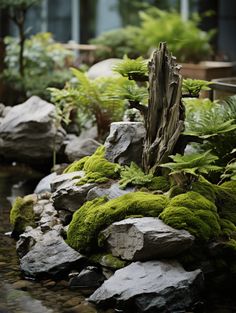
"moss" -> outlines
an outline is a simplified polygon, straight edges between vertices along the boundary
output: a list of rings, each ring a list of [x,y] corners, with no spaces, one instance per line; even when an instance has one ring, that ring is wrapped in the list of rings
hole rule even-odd
[[[173,186],[168,192],[168,196],[170,199],[176,197],[177,195],[184,194],[186,192],[182,187],[178,186]]]
[[[68,229],[67,240],[69,245],[76,250],[88,252],[97,247],[97,240],[99,232],[107,227],[116,221],[123,220],[126,216],[134,214],[146,216],[158,216],[167,205],[168,201],[167,197],[161,195],[157,195],[141,192],[132,192],[111,200],[107,202],[107,198],[100,198],[87,202],[78,210],[74,214]]]
[[[29,226],[35,227],[34,216],[33,206],[36,202],[36,199],[34,195],[28,195],[23,198],[19,197],[17,197],[11,209],[10,214],[10,222],[13,226],[13,236],[18,236],[22,233],[23,233],[26,227]]]
[[[217,213],[215,204],[210,201],[201,195],[195,192],[187,192],[187,193],[179,195],[170,200],[170,203],[168,207],[164,209],[162,213],[160,214],[160,218],[167,224],[175,228],[180,229],[184,229],[188,231],[197,238],[204,241],[208,241],[209,239],[216,238],[221,235],[221,229],[219,221],[219,217]]]
[[[233,182],[228,182],[223,184],[219,186],[215,186],[216,198],[216,203],[218,210],[219,216],[222,218],[227,219],[234,223],[236,226],[236,189],[235,191],[236,186],[236,182],[231,181]]]
[[[95,182],[98,183],[102,183],[106,182],[111,178],[115,178],[120,170],[120,166],[117,164],[110,162],[105,159],[105,148],[104,146],[100,146],[95,152],[92,156],[88,156],[81,159],[82,160],[76,161],[74,162],[65,169],[64,173],[67,173],[80,170],[84,170],[86,174],[77,184],[78,185],[82,185],[86,183],[91,183]]]
[[[214,185],[211,185],[213,184],[207,182],[203,182],[197,181],[192,183],[192,191],[194,191],[200,194],[212,202],[216,203],[215,202],[216,198],[215,188],[214,190]]]
[[[171,199],[170,204],[170,206],[179,207],[177,206],[189,208],[191,210],[197,210],[201,209],[202,210],[207,210],[215,212],[217,212],[217,209],[215,204],[207,199],[205,197],[198,193],[193,191],[188,192],[183,194],[181,194]]]
[[[162,176],[157,176],[159,177],[153,177],[151,181],[147,186],[149,190],[160,190],[164,192],[167,192],[170,188],[170,184],[166,177]]]
[[[73,163],[66,167],[64,171],[62,172],[65,173],[70,173],[72,172],[79,171],[83,170],[85,162],[91,157],[87,156],[86,156],[81,159],[77,161],[74,161]]]
[[[93,255],[89,258],[92,262],[101,264],[101,265],[115,270],[120,269],[126,266],[127,264],[127,262],[122,260],[117,257],[116,257],[111,254],[96,254],[94,255]]]
[[[222,235],[229,237],[235,232],[236,232],[236,226],[230,221],[226,219],[220,218],[220,224],[222,232]]]

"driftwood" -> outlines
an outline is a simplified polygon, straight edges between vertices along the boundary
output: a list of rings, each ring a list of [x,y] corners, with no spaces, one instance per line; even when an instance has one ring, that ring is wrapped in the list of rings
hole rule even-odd
[[[175,58],[169,54],[165,43],[161,43],[159,49],[154,52],[152,60],[149,63],[149,102],[145,120],[146,134],[143,155],[143,167],[146,172],[151,172],[155,175],[159,170],[159,165],[167,161],[169,156],[176,150],[176,145],[181,133],[184,129],[184,108],[181,101],[181,94],[182,78],[179,73],[180,67],[175,61]]]

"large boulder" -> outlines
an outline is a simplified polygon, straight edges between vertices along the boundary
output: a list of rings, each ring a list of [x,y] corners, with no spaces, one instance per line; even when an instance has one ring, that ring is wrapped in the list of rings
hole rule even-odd
[[[114,256],[120,257],[125,260],[133,261],[150,260],[160,258],[166,258],[173,257],[177,255],[190,247],[194,241],[194,237],[184,230],[177,230],[163,223],[160,219],[151,217],[146,217],[142,218],[131,218],[116,222],[111,225],[105,230],[102,233],[110,250]]]
[[[76,137],[71,140],[70,140],[66,146],[65,151],[65,153],[71,163],[72,161],[78,160],[86,156],[89,156],[93,154],[97,149],[100,145],[96,140],[89,138],[85,139],[81,139],[78,137]]]
[[[53,192],[62,188],[67,187],[72,184],[74,185],[74,184],[80,180],[80,178],[84,177],[85,174],[84,171],[76,171],[74,172],[66,173],[58,175],[56,175],[53,179],[50,184],[51,190]]]
[[[121,164],[122,165],[129,165],[133,161],[138,164],[141,164],[142,155],[144,138],[146,132],[143,123],[139,122],[115,122],[111,124],[110,133],[105,142],[106,152],[105,156],[109,161]]]
[[[34,193],[38,194],[47,192],[51,192],[51,185],[50,185],[52,181],[56,178],[57,174],[54,172],[50,174],[41,179],[35,188]]]
[[[58,151],[62,145],[65,135],[65,131],[61,128],[56,127],[55,114],[55,109],[54,105],[43,100],[38,97],[33,96],[24,103],[14,106],[3,119],[0,125],[0,154],[7,159],[20,160],[35,163],[43,162],[52,158],[52,154],[54,150]]]
[[[133,311],[137,312],[154,313],[152,312],[165,313],[184,312],[196,301],[203,286],[203,277],[201,271],[197,270],[190,272],[185,271],[179,263],[170,261],[149,261],[144,263],[138,262],[132,263],[128,266],[115,272],[114,276],[110,278],[90,296],[89,300],[97,304],[104,305],[112,303],[118,305],[122,309],[127,312]]]
[[[73,249],[69,247],[63,239],[56,230],[51,230],[44,234],[39,241],[36,242],[27,254],[24,255],[22,259],[20,259],[20,267],[25,276],[34,278],[51,275],[55,276],[56,275],[62,274],[65,272],[69,272],[73,267],[79,265],[84,261],[84,257],[79,253]]]

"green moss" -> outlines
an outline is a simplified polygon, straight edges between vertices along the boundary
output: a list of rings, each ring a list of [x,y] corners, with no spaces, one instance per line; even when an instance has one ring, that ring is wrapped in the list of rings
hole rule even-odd
[[[230,221],[226,219],[220,218],[220,224],[222,232],[222,235],[229,237],[231,236],[233,232],[236,232],[236,226]]]
[[[182,187],[178,186],[173,186],[173,188],[172,186],[168,192],[168,196],[170,199],[176,197],[177,195],[184,194],[186,192]]]
[[[236,225],[236,189],[235,191],[236,186],[236,182],[231,181],[233,182],[227,182],[219,186],[215,186],[216,199],[216,203],[218,210],[219,216],[222,218],[227,219],[232,222]]]
[[[151,181],[147,186],[149,190],[160,190],[164,192],[167,192],[170,188],[170,184],[166,177],[162,176],[157,176],[159,177],[153,177]]]
[[[86,183],[91,183],[95,182],[98,183],[102,183],[106,182],[111,178],[115,178],[120,170],[120,165],[110,162],[105,159],[105,146],[100,146],[95,152],[92,156],[85,157],[78,161],[75,161],[64,170],[64,173],[67,173],[75,171],[84,170],[86,175],[76,184],[78,185],[82,185]]]
[[[170,206],[179,207],[177,206],[189,208],[191,210],[197,210],[201,209],[202,210],[207,210],[215,212],[217,212],[217,209],[215,204],[207,199],[205,197],[198,193],[193,191],[188,192],[183,194],[181,194],[171,199],[170,204]]]
[[[122,220],[129,215],[136,214],[146,216],[158,216],[167,205],[168,201],[167,197],[161,195],[157,195],[141,192],[133,192],[111,200],[107,202],[107,198],[99,198],[85,203],[79,210],[74,213],[73,217],[68,229],[67,237],[67,241],[70,246],[76,250],[89,252],[92,249],[97,247],[97,240],[99,232],[116,221]]]
[[[115,257],[111,254],[96,254],[94,255],[93,255],[89,258],[91,262],[97,263],[101,265],[115,270],[120,269],[126,266],[127,264],[127,262],[122,260],[117,257]]]
[[[64,171],[62,172],[65,173],[70,173],[72,172],[79,171],[83,170],[85,162],[91,157],[87,156],[86,156],[81,159],[77,161],[74,161],[73,163],[66,167]]]
[[[216,196],[214,188],[214,184],[213,186],[212,184],[207,182],[203,182],[197,181],[192,183],[192,191],[194,191],[200,194],[215,204]]]
[[[35,196],[33,195],[28,195],[23,198],[19,197],[17,197],[11,209],[10,214],[10,222],[13,226],[13,234],[17,236],[22,233],[23,233],[26,227],[29,226],[35,226],[34,217],[33,205],[35,204],[36,200]]]
[[[170,203],[168,207],[164,209],[162,213],[160,214],[160,218],[167,224],[175,228],[180,229],[184,229],[188,231],[192,234],[197,238],[201,240],[208,241],[209,239],[216,238],[221,235],[221,228],[219,222],[219,217],[217,213],[215,204],[210,201],[201,195],[195,192],[187,192],[187,193],[179,195],[170,200]]]

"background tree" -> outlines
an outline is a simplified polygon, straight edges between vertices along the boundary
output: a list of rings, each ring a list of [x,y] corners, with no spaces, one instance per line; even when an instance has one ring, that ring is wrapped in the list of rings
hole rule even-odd
[[[0,3],[0,9],[4,9],[7,10],[9,18],[12,20],[17,27],[18,28],[20,45],[19,60],[19,71],[21,76],[23,77],[24,75],[24,62],[23,57],[25,38],[26,40],[25,31],[25,25],[26,15],[29,9],[34,5],[38,4],[42,1],[40,0],[1,0]]]

